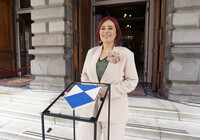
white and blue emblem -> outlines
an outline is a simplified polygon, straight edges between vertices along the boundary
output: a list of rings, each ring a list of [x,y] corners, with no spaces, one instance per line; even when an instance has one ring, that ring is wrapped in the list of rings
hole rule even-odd
[[[64,98],[65,98],[65,99],[71,107],[71,108],[75,108],[92,102],[95,101],[101,87],[102,86],[94,85],[86,85],[76,84],[69,92]]]

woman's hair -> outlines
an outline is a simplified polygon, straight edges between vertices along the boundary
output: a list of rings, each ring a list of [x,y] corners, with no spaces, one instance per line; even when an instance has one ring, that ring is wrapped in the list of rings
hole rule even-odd
[[[97,40],[99,45],[102,45],[102,43],[100,39],[100,30],[102,25],[105,21],[110,20],[114,23],[116,30],[115,47],[116,46],[121,46],[122,44],[122,35],[121,30],[117,21],[114,17],[106,16],[108,17],[104,17],[99,23],[97,30]]]

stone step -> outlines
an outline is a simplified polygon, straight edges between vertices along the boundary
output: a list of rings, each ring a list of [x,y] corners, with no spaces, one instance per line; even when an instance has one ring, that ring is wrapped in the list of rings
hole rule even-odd
[[[160,99],[155,98],[135,97],[133,98],[129,98],[129,112],[131,115],[135,115],[143,117],[154,118],[158,119],[177,120],[193,122],[200,123],[200,106],[196,104],[186,103],[178,103]]]
[[[135,96],[133,97],[129,97],[129,111],[130,115],[135,115],[148,117],[153,118],[161,119],[182,120],[187,121],[196,122],[200,123],[200,107],[195,107],[182,104],[159,99],[155,98],[150,98],[145,96],[139,97],[141,96]],[[60,94],[60,92],[44,91],[33,91],[29,89],[14,88],[0,87],[0,98],[7,101],[24,103],[31,104],[35,104],[47,106]],[[56,107],[57,106],[63,107],[67,105],[65,101],[61,99],[56,103]]]
[[[196,122],[200,123],[200,107],[198,108],[192,107],[185,105],[177,103],[170,102],[165,100],[162,100],[154,98],[143,97],[139,97],[133,96],[135,97],[129,97],[129,113],[132,115],[144,116],[152,118],[164,119],[179,120],[189,121]],[[1,99],[8,101],[15,102],[26,103],[31,104],[35,104],[47,106],[60,94],[59,92],[45,91],[32,91],[29,89],[14,88],[10,88],[0,87],[0,95]],[[66,105],[66,102],[63,100],[59,100],[56,105],[62,107]],[[181,107],[184,106],[184,109]]]
[[[1,140],[2,138],[10,140],[41,140],[42,133],[41,135],[42,130],[41,127],[41,123],[32,121],[9,118],[11,119],[7,120],[7,123],[1,126],[0,129],[0,136]],[[50,133],[46,133],[46,140],[64,140],[71,139],[72,137],[71,128],[64,126],[66,127],[54,125],[49,124],[45,124],[45,132],[46,132],[48,128],[52,128],[52,130]],[[0,117],[1,120],[4,117]]]
[[[195,140],[200,139],[199,132],[200,134],[200,125],[193,123],[185,123],[187,122],[180,123],[176,121],[170,120],[169,121],[159,120],[148,119],[144,120],[141,118],[132,118],[130,121],[138,122],[134,124],[127,124],[126,132],[125,137],[126,135],[126,140],[133,140],[131,139],[138,140],[158,140],[162,139],[171,140]],[[27,120],[23,120],[5,117],[0,117],[1,121],[0,128],[0,139],[2,138],[10,140],[26,140],[28,139],[33,140],[37,140],[41,138],[41,123]],[[55,140],[57,139],[61,140],[66,138],[68,139],[72,139],[72,132],[73,132],[71,127],[55,125],[47,123],[45,125],[45,133],[49,127],[53,129],[50,133],[46,133],[47,139],[47,140],[51,139]]]
[[[195,122],[200,123],[200,107],[194,107],[177,103],[170,102],[166,100],[162,100],[154,98],[143,97],[139,97],[133,96],[135,97],[129,97],[129,111],[130,115],[137,115],[143,117],[143,116],[151,118],[163,119],[180,120]],[[40,105],[47,106],[60,94],[59,92],[45,91],[32,91],[29,89],[14,88],[10,88],[0,87],[0,98],[3,100],[7,101],[23,103]],[[58,106],[62,107],[66,106],[66,102],[63,100],[59,100],[56,104],[56,106]]]
[[[200,109],[197,107],[192,107],[187,105],[179,104],[163,100],[152,98],[147,98],[136,97],[132,98],[129,98],[129,120],[127,124],[126,133],[126,139],[162,139],[189,139],[193,140],[200,139],[199,135],[200,133],[198,128],[200,128],[199,123],[199,119]],[[13,88],[12,90],[4,89],[3,91],[0,86],[0,98],[2,99],[0,103],[0,117],[4,117],[24,121],[37,123],[39,126],[41,118],[40,113],[61,93],[45,92],[37,92],[25,89],[21,89]],[[72,123],[71,121],[52,117],[45,117],[45,124],[57,127],[67,127],[71,130]],[[52,112],[63,113],[68,113],[72,114],[66,106],[66,102],[61,99],[55,105],[51,110]],[[36,135],[35,131],[28,130],[27,134],[21,133],[20,134],[7,130],[2,130],[0,127],[0,136],[6,136],[6,135],[15,137],[17,135],[21,135],[18,137],[25,137],[28,135]],[[41,129],[37,133],[41,133]]]
[[[127,136],[132,137],[132,136],[139,137],[154,139],[158,140],[162,137],[168,137],[172,138],[177,137],[177,139],[181,139],[196,138],[196,139],[200,138],[198,128],[200,128],[200,124],[196,123],[180,121],[159,119],[143,117],[136,115],[130,115],[129,117],[129,121],[127,122],[126,133]],[[8,117],[18,119],[35,122],[40,124],[40,112],[44,110],[45,106],[29,104],[21,103],[5,102],[5,101],[0,103],[0,116]],[[49,125],[53,125],[63,127],[67,127],[71,128],[72,126],[72,121],[70,120],[51,117],[46,117],[45,119],[45,123]],[[54,109],[58,112],[64,112],[68,109],[64,108],[59,107],[55,108]]]
[[[26,120],[15,119],[11,118],[1,117],[0,118],[2,120],[0,126],[0,140],[41,140],[42,136],[41,125],[39,122],[34,122]],[[45,136],[46,140],[72,140],[73,136],[73,129],[70,127],[53,125],[51,124],[45,124]],[[131,139],[138,140],[152,140],[150,139],[146,139],[139,137],[137,137],[125,136],[125,140],[133,140]],[[50,127],[51,129],[51,130],[48,134],[47,131]]]
[[[9,88],[1,87],[0,85],[0,98],[3,100],[14,102],[27,103],[31,104],[48,105],[60,94],[60,92],[44,91],[33,91],[29,89],[13,88]]]
[[[198,123],[188,122],[171,120],[167,120],[151,118],[141,117],[135,116],[131,116],[127,124],[126,132],[128,136],[130,134],[134,136],[138,136],[153,139],[158,139],[156,140],[163,139],[174,140],[178,139],[185,140],[195,140],[200,139],[200,124]]]

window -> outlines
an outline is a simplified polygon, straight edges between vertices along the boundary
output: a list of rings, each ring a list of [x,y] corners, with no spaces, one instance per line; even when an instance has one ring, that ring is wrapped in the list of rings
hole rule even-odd
[[[23,9],[31,8],[30,0],[18,0],[18,6],[20,10]]]

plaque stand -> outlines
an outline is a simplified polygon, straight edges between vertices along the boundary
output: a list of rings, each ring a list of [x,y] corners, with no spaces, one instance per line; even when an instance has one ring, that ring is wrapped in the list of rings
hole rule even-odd
[[[108,139],[106,140],[109,140],[110,126],[110,93],[110,84],[102,83],[98,83],[80,82],[72,82],[55,100],[41,113],[41,117],[42,133],[42,139],[45,140],[45,129],[44,116],[57,117],[57,118],[68,119],[73,120],[73,140],[76,140],[75,122],[76,121],[81,121],[89,123],[93,123],[94,125],[94,140],[96,140],[97,132],[97,122],[106,98],[107,96],[108,98],[108,133]],[[97,112],[96,116],[91,116],[90,118],[80,117],[75,115],[75,109],[73,109],[73,115],[69,115],[54,113],[50,111],[51,107],[58,101],[58,99],[64,96],[66,91],[72,86],[78,84],[88,84],[86,85],[93,84],[98,85],[102,85],[106,87],[108,87],[107,88],[103,97],[100,99],[102,103],[101,104]]]

